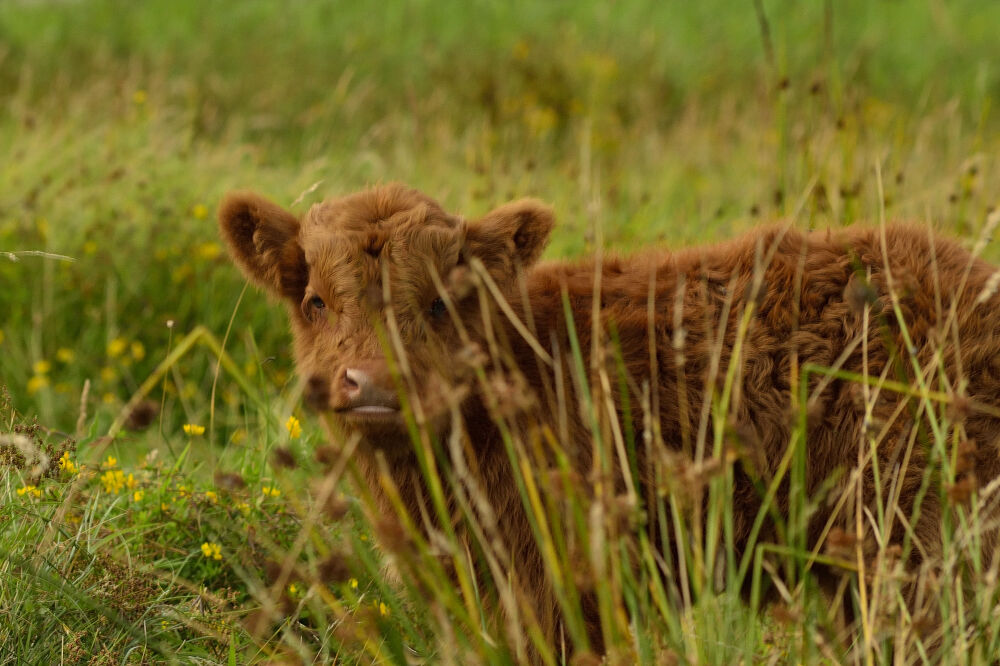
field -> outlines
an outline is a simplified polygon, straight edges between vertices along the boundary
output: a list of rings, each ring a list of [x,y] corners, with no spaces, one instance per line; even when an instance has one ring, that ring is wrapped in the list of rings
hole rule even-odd
[[[553,205],[559,217],[548,258],[718,241],[772,220],[788,219],[804,230],[897,219],[927,223],[1000,263],[1000,248],[990,242],[1000,203],[1000,4],[973,0],[610,2],[437,2],[406,0],[366,3],[165,0],[9,1],[0,4],[0,390],[0,663],[515,663],[529,654],[548,664],[570,659],[529,632],[491,624],[467,567],[462,586],[447,583],[428,542],[375,520],[348,463],[317,460],[327,444],[316,417],[302,407],[283,309],[244,283],[219,241],[214,210],[228,189],[253,188],[300,213],[319,200],[379,182],[406,181],[470,218],[512,198],[535,195]],[[679,580],[665,579],[645,544],[638,579],[623,552],[595,537],[588,557],[611,573],[598,582],[612,663],[995,663],[1000,651],[998,572],[975,557],[977,495],[958,497],[945,454],[941,479],[926,490],[955,500],[942,528],[949,558],[939,566],[942,631],[935,636],[896,603],[900,582],[891,551],[867,577],[845,568],[838,601],[855,609],[856,620],[841,624],[808,571],[815,558],[790,520],[783,544],[763,544],[745,572],[717,571],[712,528],[695,538]],[[941,452],[956,433],[945,399],[925,406]],[[574,586],[565,545],[554,536],[552,567],[564,574],[570,609]],[[386,558],[400,570],[429,572],[400,582],[384,572]],[[704,481],[720,499],[731,481],[723,472]],[[822,499],[802,497],[796,513],[804,516]],[[775,603],[761,603],[757,592],[769,580]],[[724,531],[724,500],[708,521]],[[597,663],[595,655],[579,651],[572,663]]]

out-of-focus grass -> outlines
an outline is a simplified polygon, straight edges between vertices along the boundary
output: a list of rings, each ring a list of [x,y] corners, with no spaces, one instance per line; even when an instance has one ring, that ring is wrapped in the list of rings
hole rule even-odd
[[[998,200],[1000,142],[993,106],[1000,91],[1000,50],[992,28],[1000,23],[1000,5],[984,2],[764,2],[769,31],[762,36],[753,2],[653,3],[296,3],[97,0],[83,3],[7,2],[0,10],[0,240],[0,252],[45,251],[75,260],[0,254],[0,381],[12,394],[4,425],[38,420],[55,446],[73,435],[79,461],[97,468],[109,453],[137,471],[153,449],[190,486],[211,491],[214,468],[237,472],[257,486],[276,477],[268,456],[288,435],[279,427],[298,407],[283,312],[251,289],[240,299],[243,282],[222,254],[213,219],[219,196],[232,187],[254,187],[289,205],[314,184],[295,209],[375,181],[404,180],[438,197],[448,207],[473,216],[513,196],[538,195],[554,205],[561,221],[547,256],[579,255],[595,248],[594,222],[600,220],[604,245],[615,250],[716,240],[769,219],[794,215],[802,226],[821,227],[886,216],[931,221],[943,231],[973,238]],[[207,589],[239,588],[239,605],[252,598],[257,572],[236,572],[233,556],[211,574],[185,569],[204,541],[250,528],[198,513],[173,521],[153,505],[137,510],[92,479],[81,529],[51,538],[94,559],[106,552],[146,569],[170,570]],[[17,599],[6,619],[30,627],[10,651],[38,650],[43,631],[90,632],[136,646],[136,619],[102,621],[100,596],[69,555],[36,579],[5,572]],[[232,319],[227,350],[267,403],[252,400],[201,346],[184,356],[150,397],[159,412],[148,430],[100,440],[126,402],[182,335],[202,324],[222,339]],[[19,472],[6,473],[0,545],[12,561],[26,562],[45,521],[67,500],[62,484],[32,505]],[[253,659],[253,641],[193,631],[161,636],[172,649],[214,641]],[[169,583],[158,605],[190,610],[198,592]],[[31,585],[40,585],[67,607],[43,619]],[[717,630],[705,617],[743,617],[727,600],[692,621]],[[302,461],[319,436],[304,417],[307,436],[293,443]],[[69,614],[64,580],[75,582],[82,615]],[[152,473],[142,487],[163,494],[173,478]],[[192,447],[182,424],[212,425]],[[881,172],[886,197],[879,201],[876,172]],[[323,546],[306,560],[322,561]],[[419,627],[404,634],[419,642]]]

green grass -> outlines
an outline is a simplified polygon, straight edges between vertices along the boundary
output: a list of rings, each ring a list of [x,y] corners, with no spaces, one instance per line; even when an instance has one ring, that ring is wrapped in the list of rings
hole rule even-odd
[[[420,575],[401,585],[384,576],[363,499],[330,513],[315,512],[320,472],[312,451],[324,443],[314,418],[301,412],[283,311],[244,283],[219,246],[213,210],[225,190],[250,186],[288,205],[316,183],[295,208],[378,181],[405,180],[470,217],[512,197],[535,195],[554,205],[560,221],[547,257],[578,256],[602,245],[622,252],[660,242],[670,247],[719,240],[768,220],[789,216],[806,229],[888,218],[923,220],[973,243],[1000,200],[1000,136],[994,108],[1000,95],[1000,5],[988,2],[766,2],[768,50],[752,2],[633,3],[295,3],[95,0],[91,2],[6,2],[0,9],[0,293],[0,382],[9,392],[0,412],[0,662],[111,663],[205,658],[238,664],[296,655],[305,661],[444,660],[444,646],[490,661],[513,659],[500,629],[483,639],[476,596]],[[627,554],[601,550],[614,572],[605,611],[620,607],[652,619],[631,636],[619,622],[612,659],[717,663],[821,659],[816,636],[836,655],[822,597],[804,575],[777,612],[750,609],[734,592],[679,595],[679,582],[659,580],[645,561],[633,580]],[[998,650],[991,586],[968,598],[943,596],[946,614],[976,619],[982,630],[963,644],[958,620],[948,632],[945,649],[985,663]],[[40,481],[6,434],[17,429],[57,461],[64,451],[93,472],[72,474],[52,463]],[[152,375],[153,423],[105,438],[123,409]],[[231,364],[219,369],[217,348],[186,336],[201,325],[223,344]],[[403,566],[428,567],[427,545],[411,534],[414,551],[398,556]],[[892,661],[891,632],[869,644],[873,662]],[[766,563],[784,572],[803,552],[754,560],[750,576]],[[100,480],[115,468],[133,476],[134,487],[116,489]],[[298,464],[292,470],[274,464],[274,448],[286,446]],[[284,425],[293,413],[302,420],[303,435],[293,440]],[[203,543],[219,543],[223,559],[204,556]],[[184,341],[193,343],[175,362],[159,367]],[[215,472],[239,474],[244,486],[229,486]],[[183,424],[204,425],[203,435],[185,434]],[[711,480],[725,498],[726,475]],[[680,516],[667,497],[663,516]]]

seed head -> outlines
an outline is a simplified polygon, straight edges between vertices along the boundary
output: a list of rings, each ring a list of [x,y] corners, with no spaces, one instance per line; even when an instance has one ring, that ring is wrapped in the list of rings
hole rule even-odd
[[[336,551],[329,554],[318,566],[318,576],[324,583],[331,584],[342,583],[350,578],[349,555],[343,552]]]
[[[273,464],[277,467],[292,469],[297,468],[297,464],[293,454],[289,448],[279,446],[274,449],[273,454]]]
[[[158,405],[152,401],[146,400],[142,400],[133,407],[126,420],[125,426],[128,430],[135,431],[140,431],[146,429],[153,421],[158,413]]]

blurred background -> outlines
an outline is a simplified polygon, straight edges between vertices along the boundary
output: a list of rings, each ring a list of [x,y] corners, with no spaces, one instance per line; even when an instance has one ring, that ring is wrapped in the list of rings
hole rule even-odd
[[[718,239],[767,220],[793,216],[809,227],[888,217],[922,220],[971,236],[997,198],[995,102],[1000,91],[1000,6],[993,2],[920,0],[793,2],[429,2],[393,0],[381,3],[156,0],[10,1],[0,7],[0,250],[53,252],[75,260],[0,257],[0,374],[18,410],[64,429],[75,423],[83,379],[90,378],[98,411],[119,405],[163,356],[171,319],[182,333],[201,323],[221,335],[232,313],[243,282],[227,263],[217,239],[213,215],[222,192],[253,187],[302,213],[312,202],[378,182],[401,180],[425,190],[450,209],[472,216],[512,197],[535,195],[556,206],[560,225],[547,256],[579,255],[593,249],[597,222],[607,247],[629,249],[655,241],[673,245]],[[271,356],[277,381],[288,378],[283,314],[251,291],[236,318]],[[206,377],[195,367],[186,374],[188,420]]]
[[[322,571],[331,547],[318,537],[301,545],[298,492],[309,485],[309,471],[287,469],[289,459],[315,469],[313,450],[325,442],[314,421],[300,410],[284,311],[242,280],[219,243],[214,212],[223,193],[234,188],[256,189],[300,214],[317,201],[380,182],[405,181],[469,218],[515,197],[536,196],[554,205],[559,221],[546,257],[583,256],[600,245],[614,251],[711,243],[779,218],[817,229],[886,218],[918,221],[973,244],[1000,200],[998,105],[1000,98],[1000,4],[991,0],[793,0],[469,1],[390,0],[374,3],[301,0],[2,0],[0,15],[0,438],[0,661],[120,663],[145,651],[241,663],[280,654],[277,644],[332,660],[340,653],[301,627],[330,628],[325,609],[306,605],[301,581],[274,588],[296,612],[301,633],[247,634],[271,558],[298,543],[306,569]],[[403,664],[403,643],[428,654],[419,620],[409,625],[405,603],[383,579],[364,524],[343,531],[325,527],[332,539],[350,538],[364,565],[341,570],[334,601],[370,620]],[[700,632],[694,659],[709,664],[734,636],[746,636],[747,655],[773,653],[751,617],[740,610],[691,619]],[[50,466],[31,467],[31,456],[9,443],[26,442],[45,451]],[[278,447],[289,455],[270,463]],[[984,256],[1000,261],[993,244]]]

